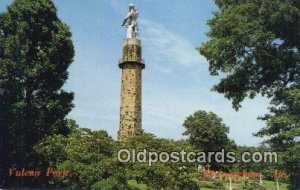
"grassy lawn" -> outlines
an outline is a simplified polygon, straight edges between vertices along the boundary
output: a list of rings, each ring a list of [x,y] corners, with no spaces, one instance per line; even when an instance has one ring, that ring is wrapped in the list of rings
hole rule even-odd
[[[271,190],[276,190],[276,182],[272,181],[263,180],[263,186],[269,188]],[[210,181],[201,181],[202,186],[205,186],[200,189],[202,190],[215,190],[215,188],[209,188],[213,183]],[[232,187],[235,189],[242,190],[243,188],[244,182],[242,179],[240,182],[236,183],[232,183]],[[287,188],[288,184],[283,183],[279,183],[280,187],[280,190],[287,190]],[[228,182],[228,181],[224,181],[224,183],[227,190],[229,185]]]
[[[201,187],[202,185],[201,190],[216,190],[215,188],[211,188],[208,186],[213,186],[213,182],[211,181],[200,181]],[[139,184],[134,180],[129,180],[128,183],[131,186],[137,188],[141,190],[147,190],[147,186],[144,184]],[[276,182],[272,181],[263,180],[263,186],[268,188],[271,190],[276,190]],[[236,189],[242,190],[242,189],[244,182],[242,179],[240,182],[236,183],[232,183],[233,188]],[[288,184],[283,183],[279,183],[280,187],[280,190],[287,190],[287,188]],[[228,181],[224,181],[226,188],[227,190],[228,188]]]
[[[274,189],[275,190],[276,188],[276,183],[275,181],[271,181],[263,180],[263,186],[264,186],[272,190]],[[280,190],[287,190],[287,188],[288,184],[282,183],[279,182],[279,184]]]
[[[130,186],[137,188],[141,190],[147,190],[147,186],[144,184],[139,184],[134,180],[129,180],[128,183]]]

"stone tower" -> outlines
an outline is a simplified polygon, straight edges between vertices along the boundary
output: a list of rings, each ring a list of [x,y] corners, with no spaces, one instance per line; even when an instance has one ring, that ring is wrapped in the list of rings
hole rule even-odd
[[[141,43],[139,39],[135,38],[127,38],[124,40],[123,51],[123,55],[120,61],[119,66],[122,70],[121,93],[120,119],[120,123],[118,135],[118,140],[123,141],[131,137],[136,135],[140,135],[142,131],[141,127],[142,117],[141,103],[142,87],[142,71],[145,67],[145,64],[143,62],[141,52]]]
[[[142,53],[141,42],[137,36],[137,23],[136,21],[138,12],[133,5],[129,5],[129,12],[127,16],[124,21],[123,26],[127,21],[127,36],[123,44],[123,48],[122,57],[119,63],[120,70],[122,68],[121,93],[120,118],[120,122],[118,134],[118,140],[125,141],[131,137],[137,135],[141,135],[142,131],[141,125],[142,121],[142,107],[141,103],[142,89],[142,69],[146,68],[142,57]],[[130,17],[129,13],[132,13],[132,18]]]

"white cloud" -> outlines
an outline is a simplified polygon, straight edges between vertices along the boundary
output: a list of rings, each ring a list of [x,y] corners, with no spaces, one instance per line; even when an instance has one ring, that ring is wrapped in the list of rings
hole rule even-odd
[[[155,67],[160,66],[162,72],[166,72],[167,67],[169,72],[170,66],[175,64],[180,65],[186,67],[191,67],[206,61],[206,59],[200,55],[189,41],[183,37],[175,33],[170,31],[163,26],[145,19],[141,19],[139,22],[142,35],[141,36],[144,49],[144,53],[147,54],[147,58],[152,58]],[[159,59],[155,58],[159,57]]]

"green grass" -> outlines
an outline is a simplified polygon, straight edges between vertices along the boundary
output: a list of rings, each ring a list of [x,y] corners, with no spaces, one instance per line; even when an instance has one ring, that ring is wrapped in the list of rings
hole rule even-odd
[[[134,180],[129,180],[128,183],[131,186],[137,188],[141,190],[147,190],[147,186],[144,184],[139,184]],[[263,180],[263,182],[262,186],[269,188],[271,190],[276,190],[276,183],[275,181],[271,181]],[[242,179],[239,183],[232,183],[233,187],[237,188],[238,189],[242,189],[244,182]],[[213,184],[213,182],[211,181],[199,181],[200,184],[202,184],[202,186],[212,186]],[[279,183],[280,187],[280,190],[287,190],[287,188],[288,184],[284,183]],[[215,190],[215,188],[203,187],[201,187],[201,190]],[[228,181],[224,181],[225,184],[229,182]]]
[[[275,181],[271,181],[263,180],[263,184],[262,185],[272,190],[275,190],[276,188],[276,183]],[[287,190],[287,188],[288,184],[284,183],[280,183],[279,181],[279,184],[280,190]]]
[[[276,190],[276,183],[275,181],[271,181],[263,180],[263,182],[262,186],[269,188],[271,190]],[[237,189],[242,189],[244,182],[242,179],[239,183],[232,183],[232,186]],[[288,184],[284,183],[279,183],[280,189],[281,190],[287,190],[287,188]],[[210,181],[201,181],[200,183],[205,186],[206,183],[206,185],[210,185],[213,183]],[[202,186],[201,190],[215,190],[215,188],[203,187]],[[228,181],[224,181],[225,185],[226,185],[226,189],[228,189]]]
[[[135,181],[137,180],[129,180],[128,183],[130,186],[137,188],[141,190],[147,190],[147,186],[144,184],[140,184]]]

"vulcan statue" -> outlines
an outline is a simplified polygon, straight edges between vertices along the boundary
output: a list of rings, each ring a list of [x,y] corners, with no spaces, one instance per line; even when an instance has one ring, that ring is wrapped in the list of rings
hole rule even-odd
[[[122,26],[126,26],[127,28],[127,38],[134,38],[138,37],[138,25],[137,20],[139,13],[137,8],[133,4],[129,4],[129,11],[123,22]]]

